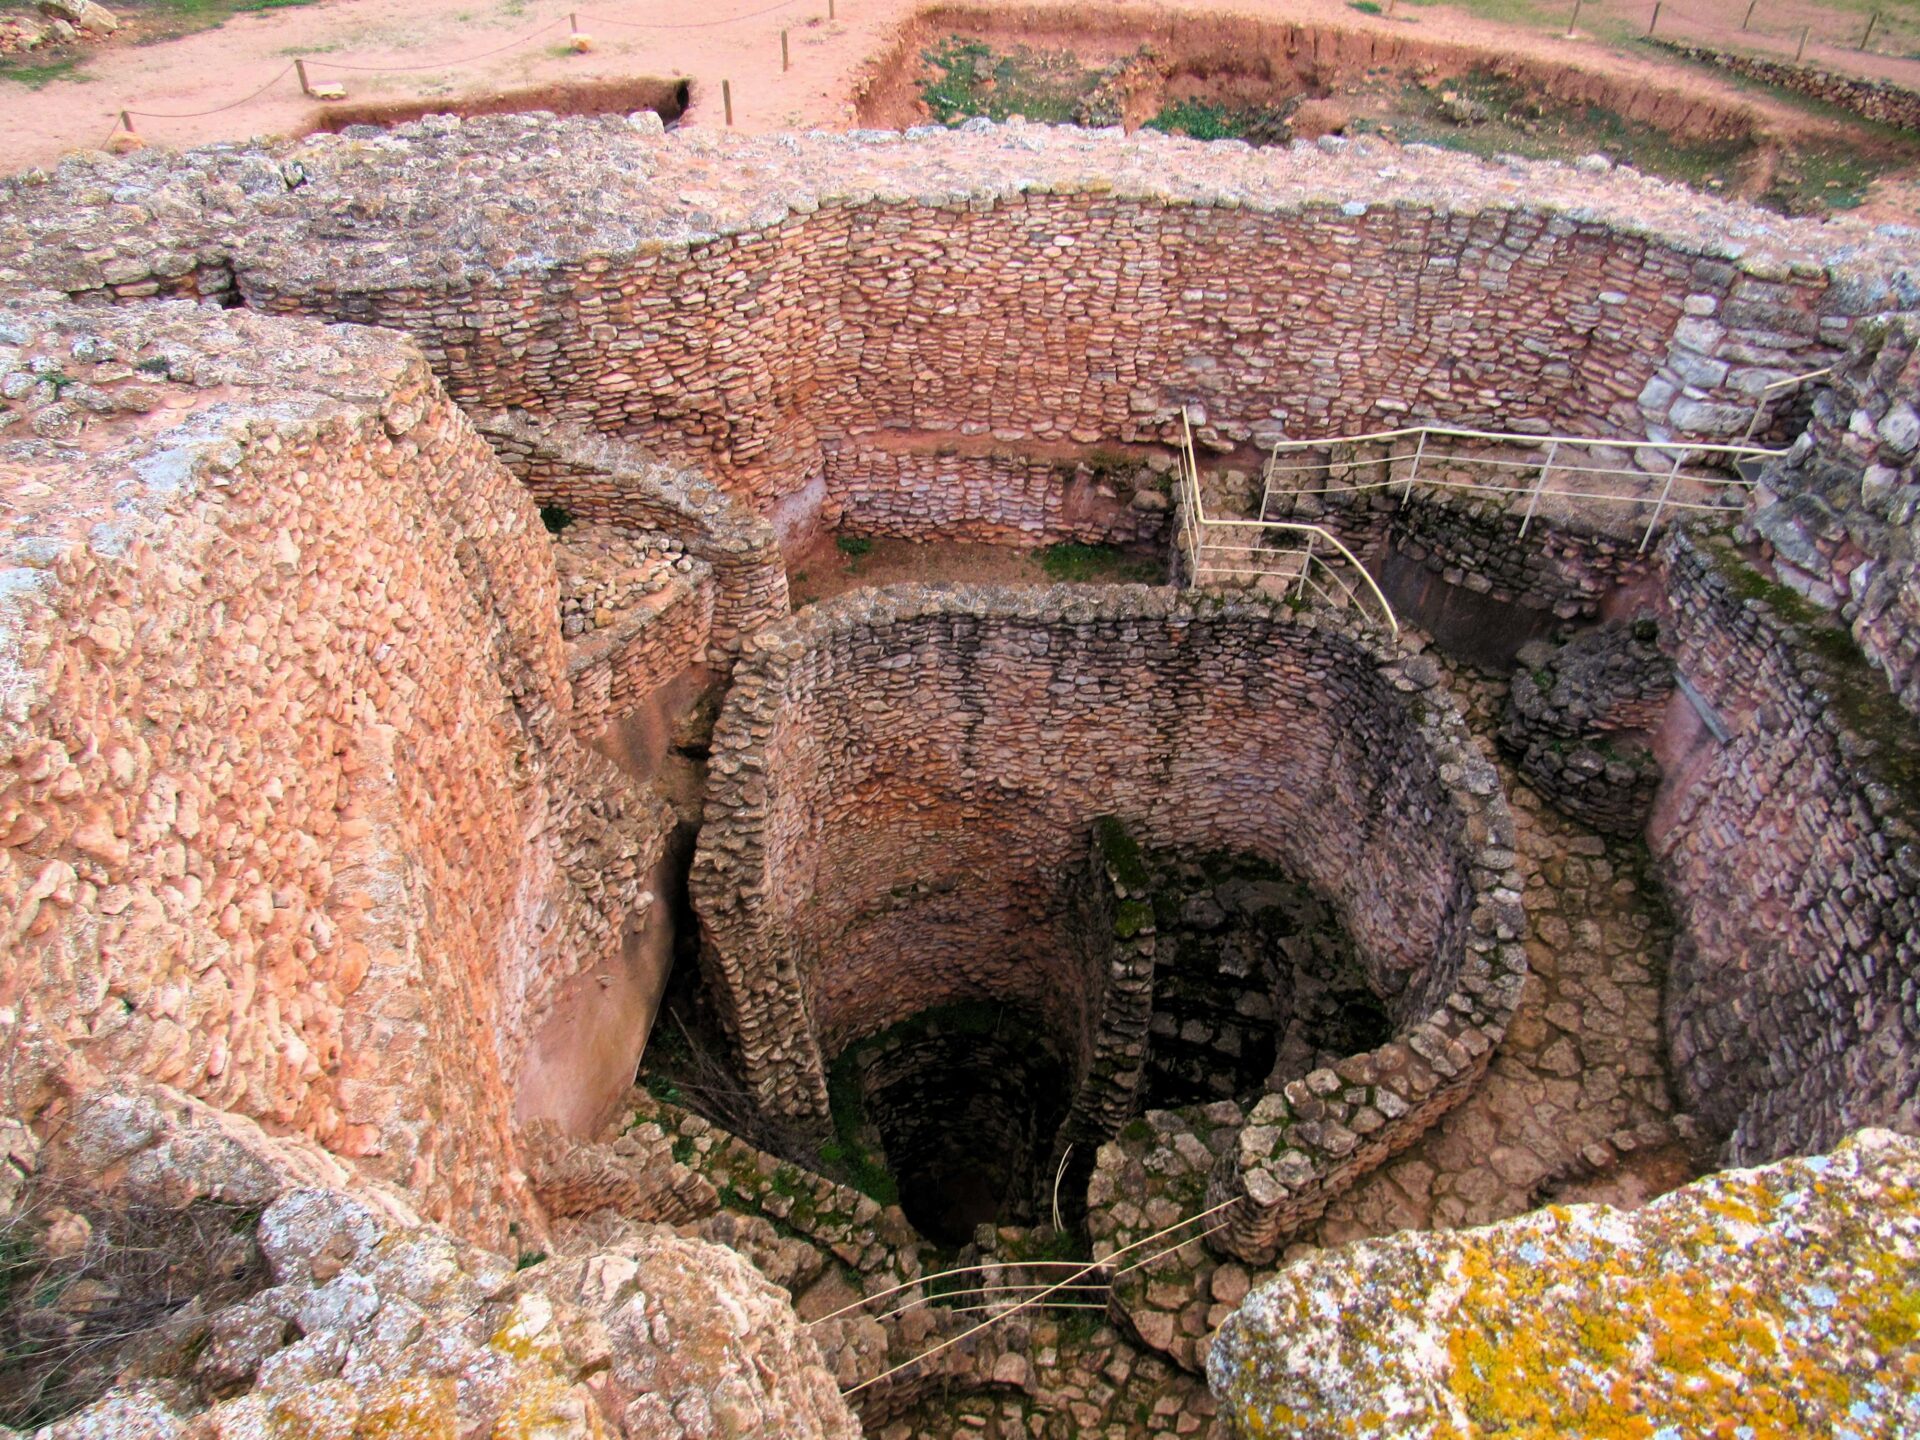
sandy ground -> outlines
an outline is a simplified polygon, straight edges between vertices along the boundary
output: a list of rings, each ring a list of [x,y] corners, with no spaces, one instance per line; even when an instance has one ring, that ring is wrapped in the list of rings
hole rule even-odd
[[[317,104],[301,95],[290,67],[293,56],[305,56],[314,81],[341,81],[355,100],[447,97],[561,80],[643,74],[692,77],[694,102],[683,124],[722,124],[720,80],[731,80],[735,125],[749,130],[848,125],[853,114],[848,97],[866,65],[920,6],[918,0],[395,0],[322,0],[315,4],[235,16],[220,28],[149,46],[110,45],[93,53],[76,78],[55,80],[37,92],[0,79],[0,173],[51,163],[66,152],[102,145],[123,108],[138,112],[135,125],[149,142],[175,147],[260,135],[301,133],[313,126]],[[1465,16],[1442,6],[1399,5],[1396,19],[1366,17],[1341,0],[1235,0],[1226,5],[1180,4],[1176,8],[1363,27],[1417,26],[1422,36],[1467,41],[1628,75],[1683,75],[1703,92],[1753,97],[1715,76],[1617,53],[1595,40],[1572,40]],[[1737,27],[1747,0],[1690,0],[1686,12]],[[1621,21],[1651,7],[1637,0],[1589,0],[1585,15]],[[1772,29],[1816,0],[1762,0]],[[575,55],[566,44],[570,12],[598,43],[592,54]],[[1822,24],[1831,33],[1851,29],[1853,18],[1822,10]],[[790,34],[791,70],[782,73],[781,30]],[[1660,33],[1677,32],[1684,23],[1670,6]],[[1809,58],[1862,58],[1814,45]],[[1906,63],[1902,69],[1920,79],[1920,64]]]

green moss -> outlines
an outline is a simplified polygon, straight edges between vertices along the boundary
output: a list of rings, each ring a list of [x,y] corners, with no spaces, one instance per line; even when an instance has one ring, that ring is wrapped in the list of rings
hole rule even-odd
[[[1847,730],[1870,745],[1870,753],[1860,758],[1866,774],[1897,794],[1909,816],[1920,816],[1920,740],[1915,737],[1912,721],[1889,690],[1886,678],[1859,650],[1850,633],[1833,623],[1831,616],[1788,587],[1768,579],[1745,561],[1731,542],[1723,537],[1702,537],[1695,543],[1737,597],[1766,605],[1792,630],[1785,638],[1819,659],[1823,686],[1831,700],[1832,709]]]
[[[1102,816],[1094,821],[1094,835],[1097,848],[1105,864],[1128,890],[1146,891],[1150,884],[1150,875],[1140,846],[1120,820],[1112,816]]]
[[[1154,583],[1164,578],[1159,563],[1112,545],[1091,545],[1074,542],[1063,542],[1046,547],[1039,552],[1039,563],[1044,574],[1052,581],[1069,583]]]
[[[1115,935],[1122,939],[1132,938],[1154,922],[1154,911],[1152,905],[1144,901],[1130,900],[1121,903],[1117,909],[1113,927]]]

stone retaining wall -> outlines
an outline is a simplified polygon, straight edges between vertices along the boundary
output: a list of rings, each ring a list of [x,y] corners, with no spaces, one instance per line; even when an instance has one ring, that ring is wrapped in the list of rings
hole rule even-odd
[[[1476,759],[1453,710],[1429,690],[1439,675],[1430,662],[1388,654],[1332,617],[1291,619],[1283,606],[1186,598],[1140,587],[925,591],[908,587],[845,597],[751,641],[714,739],[713,782],[691,887],[706,930],[708,978],[739,1044],[746,1078],[767,1109],[819,1122],[826,1114],[823,1056],[923,1009],[960,1000],[991,999],[1042,1018],[1056,1033],[1075,1034],[1104,1002],[1077,965],[1065,925],[1093,820],[1112,813],[1154,848],[1246,851],[1287,867],[1332,900],[1394,1022],[1442,1053],[1408,1062],[1451,1096],[1472,1078],[1445,1050],[1460,1025],[1474,1029],[1481,1062],[1525,973],[1506,819],[1492,770]]]
[[[1674,688],[1672,664],[1658,647],[1658,622],[1641,619],[1592,629],[1558,649],[1540,641],[1521,649],[1499,738],[1530,785],[1558,809],[1603,834],[1626,837],[1639,835],[1646,825],[1662,775],[1647,742],[1662,723]]]
[[[562,426],[544,425],[521,413],[495,412],[475,416],[475,423],[541,506],[555,506],[578,519],[661,533],[678,541],[686,553],[713,569],[714,586],[708,632],[692,627],[679,667],[656,666],[665,676],[691,663],[729,663],[741,636],[788,612],[787,578],[773,526],[696,473],[656,462],[631,445]]]
[[[1657,39],[1653,43],[1687,59],[1721,68],[1743,77],[1806,95],[1881,123],[1920,133],[1920,90],[1885,80],[1841,74],[1819,66],[1714,50],[1708,47]]]
[[[1822,608],[1836,610],[1866,654],[1887,673],[1889,685],[1909,711],[1920,715],[1920,410],[1920,316],[1902,313],[1865,324],[1836,373],[1816,397],[1810,429],[1785,462],[1768,467],[1747,534],[1765,543],[1780,580]]]
[[[1185,403],[1202,413],[1201,444],[1369,430],[1409,418],[1592,434],[1725,436],[1743,428],[1762,385],[1831,360],[1859,315],[1877,309],[1890,241],[1796,224],[1627,174],[1590,175],[1554,165],[1496,165],[1358,140],[1288,151],[1017,125],[893,133],[748,137],[693,130],[662,137],[618,118],[425,120],[369,141],[315,134],[297,147],[84,163],[49,184],[9,193],[0,286],[57,284],[76,296],[112,296],[178,263],[229,266],[247,305],[392,327],[415,336],[456,399],[472,408],[522,407],[702,463],[728,490],[768,503],[828,488],[876,505],[902,476],[897,454],[863,475],[861,437],[896,430],[1034,446],[1169,442]],[[990,477],[1013,492],[1032,484],[1022,461]]]
[[[319,1143],[413,1192],[428,1212],[471,1234],[500,1237],[511,1219],[538,1215],[518,1174],[509,1108],[524,1050],[552,995],[582,969],[619,967],[625,930],[651,903],[642,885],[671,822],[570,735],[553,559],[531,503],[437,386],[417,351],[401,338],[171,304],[131,310],[0,311],[17,363],[50,362],[86,405],[77,415],[34,393],[8,405],[9,462],[32,456],[41,484],[17,483],[0,541],[0,674],[4,675],[0,905],[10,935],[4,1011],[12,1113],[35,1115],[54,1076],[144,1076]]]
[[[1915,989],[1920,966],[1920,748],[1909,715],[1887,697],[1878,674],[1792,592],[1766,584],[1726,542],[1677,532],[1667,541],[1672,637],[1678,669],[1718,712],[1733,737],[1670,782],[1650,838],[1680,924],[1666,991],[1671,1068],[1684,1104],[1724,1138],[1728,1160],[1743,1164],[1822,1149],[1862,1124],[1920,1128],[1920,1028]]]

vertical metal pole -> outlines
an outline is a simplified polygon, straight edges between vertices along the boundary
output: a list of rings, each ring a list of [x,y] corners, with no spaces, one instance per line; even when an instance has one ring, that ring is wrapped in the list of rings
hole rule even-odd
[[[731,94],[730,81],[723,79],[722,88],[725,123],[729,128],[734,124],[733,108]]]
[[[1574,8],[1565,34],[1569,37],[1574,36],[1582,5],[1584,0],[1575,0]]]
[[[1411,488],[1417,476],[1418,468],[1424,452],[1424,447],[1427,437],[1427,430],[1423,427],[1419,434],[1412,463],[1405,477],[1402,494],[1403,501],[1410,497]]]
[[[1686,452],[1682,450],[1677,453],[1658,502],[1638,549],[1638,553],[1644,553],[1652,537],[1666,505]]]
[[[1308,534],[1306,547],[1302,555],[1302,565],[1297,586],[1295,590],[1295,599],[1304,600],[1310,569],[1312,563],[1314,542],[1317,537],[1310,531]]]
[[[828,0],[828,18],[830,21],[836,19],[836,0]]]
[[[1546,457],[1532,493],[1519,533],[1519,538],[1525,538],[1536,510],[1538,500],[1546,482],[1557,452],[1558,439],[1550,443]]]
[[[577,12],[570,12],[568,17],[571,34],[579,34],[579,29],[577,19]]]
[[[1653,36],[1662,9],[1662,0],[1656,0],[1646,35],[1649,38]]]
[[[1750,0],[1750,3],[1745,13],[1742,24],[1741,29],[1744,32],[1749,29],[1751,20],[1759,0]]]
[[[1765,388],[1756,399],[1753,413],[1742,436],[1742,444],[1750,443],[1758,428],[1765,410],[1769,392]]]
[[[296,57],[294,61],[295,70],[302,93],[310,97],[312,93],[305,66],[304,59]]]
[[[789,31],[783,28],[781,32],[782,68],[783,74],[790,69]]]
[[[1795,57],[1795,63],[1799,63],[1803,58],[1810,31],[1810,26],[1803,27]]]

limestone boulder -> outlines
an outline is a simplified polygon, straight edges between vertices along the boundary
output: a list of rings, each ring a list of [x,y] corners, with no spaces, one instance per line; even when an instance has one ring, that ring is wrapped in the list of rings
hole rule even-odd
[[[1209,1379],[1234,1435],[1389,1440],[1480,1435],[1887,1435],[1920,1433],[1920,1140],[1867,1129],[1827,1155],[1717,1174],[1628,1213],[1601,1206],[1557,1207],[1476,1231],[1401,1235],[1316,1255],[1281,1272],[1223,1325],[1209,1357]]]
[[[118,30],[120,22],[111,10],[93,0],[38,0],[38,9],[53,20],[64,21],[79,30],[97,35],[110,34]]]

